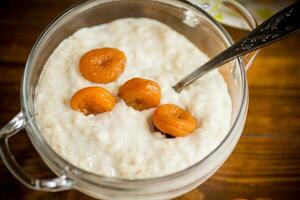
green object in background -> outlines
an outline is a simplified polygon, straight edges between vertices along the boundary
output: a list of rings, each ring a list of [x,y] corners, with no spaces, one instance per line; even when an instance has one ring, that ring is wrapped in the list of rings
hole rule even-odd
[[[198,5],[214,17],[220,22],[227,25],[238,28],[243,29],[247,29],[247,23],[235,12],[229,9],[222,6],[222,0],[188,0]],[[273,15],[280,10],[286,7],[294,2],[296,0],[271,0],[267,1],[257,0],[238,0],[256,19],[260,23],[267,19]]]
[[[222,21],[223,19],[223,15],[220,13],[216,14],[214,16],[218,21]]]
[[[261,8],[256,10],[258,11],[256,12],[259,17],[263,19],[267,19],[273,15],[273,13],[271,9],[267,8]]]

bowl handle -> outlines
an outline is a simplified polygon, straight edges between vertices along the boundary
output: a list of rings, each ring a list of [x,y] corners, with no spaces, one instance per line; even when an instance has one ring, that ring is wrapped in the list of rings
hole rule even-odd
[[[251,30],[255,29],[258,25],[257,21],[255,19],[251,13],[243,6],[238,2],[234,0],[223,0],[221,1],[223,5],[239,15],[245,20],[248,26],[248,29]],[[249,69],[253,62],[259,50],[256,50],[256,51],[249,53],[241,57],[243,62],[244,62],[246,71]]]
[[[4,163],[11,173],[22,183],[30,189],[48,191],[54,191],[52,192],[59,191],[68,190],[72,188],[73,182],[64,175],[51,179],[37,179],[30,176],[24,173],[24,172],[16,161],[10,150],[8,143],[8,139],[12,136],[17,133],[24,128],[25,122],[22,111],[20,112],[7,124],[0,130],[0,155]]]

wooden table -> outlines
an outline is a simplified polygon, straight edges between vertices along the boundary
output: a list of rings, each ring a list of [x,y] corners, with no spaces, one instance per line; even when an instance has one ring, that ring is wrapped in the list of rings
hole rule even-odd
[[[180,200],[215,199],[253,199],[257,200],[276,199],[300,199],[300,69],[300,32],[289,38],[262,50],[257,58],[248,74],[250,89],[250,101],[249,112],[243,135],[233,153],[217,173],[198,188],[187,194],[176,199]],[[34,42],[45,26],[59,13],[71,4],[74,0],[60,1],[31,0],[21,1],[2,1],[0,11],[0,90],[0,125],[2,126],[12,118],[20,110],[19,93],[21,79],[25,61]],[[11,175],[0,160],[0,199],[31,199],[35,200],[82,199],[92,199],[75,191],[55,193],[36,192],[26,188]],[[46,177],[51,175],[48,168],[43,164],[35,151],[31,146],[26,134],[20,133],[12,139],[11,144],[17,159],[27,172],[38,177]],[[231,30],[232,35],[239,38],[244,32]]]

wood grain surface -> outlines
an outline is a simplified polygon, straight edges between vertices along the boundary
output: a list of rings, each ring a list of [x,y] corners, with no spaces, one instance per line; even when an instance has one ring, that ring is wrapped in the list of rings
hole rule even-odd
[[[176,200],[199,200],[206,199],[210,200],[221,199],[265,200],[272,199],[300,199],[300,69],[300,32],[286,39],[262,50],[258,56],[248,74],[250,89],[250,101],[248,117],[243,135],[231,156],[220,169],[207,181],[196,189],[181,197]],[[2,126],[10,120],[20,109],[19,92],[21,79],[27,57],[32,46],[44,27],[57,15],[74,2],[73,0],[28,0],[24,1],[9,0],[0,2],[0,96],[0,125]],[[73,200],[93,199],[74,190],[65,192],[51,193],[33,191],[26,188],[12,176],[0,160],[0,199],[47,200],[59,200],[68,199]],[[24,132],[13,137],[11,145],[18,161],[23,167],[26,172],[38,177],[51,177],[51,172],[43,163],[31,145]],[[236,38],[240,37],[246,32],[229,29],[230,33]]]

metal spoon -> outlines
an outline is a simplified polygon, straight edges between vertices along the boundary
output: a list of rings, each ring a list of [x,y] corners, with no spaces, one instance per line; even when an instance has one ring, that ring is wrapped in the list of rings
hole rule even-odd
[[[173,87],[176,92],[180,92],[183,88],[189,85],[193,82],[199,78],[212,70],[217,68],[226,63],[238,57],[263,47],[269,45],[274,42],[282,39],[289,34],[299,30],[300,26],[300,1],[297,2],[274,15],[244,37],[240,40],[224,51],[217,55],[185,77],[174,86]]]

